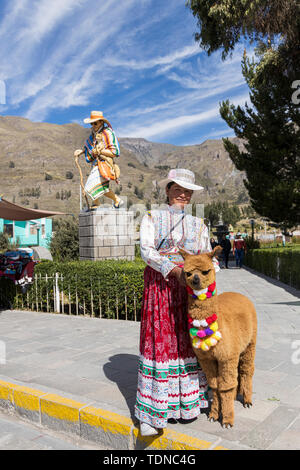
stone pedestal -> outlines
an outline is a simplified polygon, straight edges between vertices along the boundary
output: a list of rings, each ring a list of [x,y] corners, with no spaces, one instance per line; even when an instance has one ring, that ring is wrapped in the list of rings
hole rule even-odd
[[[135,260],[134,223],[134,213],[125,209],[118,209],[100,208],[95,211],[85,212],[81,212],[79,216],[79,240],[80,260],[90,260],[97,261],[107,259],[120,259]]]

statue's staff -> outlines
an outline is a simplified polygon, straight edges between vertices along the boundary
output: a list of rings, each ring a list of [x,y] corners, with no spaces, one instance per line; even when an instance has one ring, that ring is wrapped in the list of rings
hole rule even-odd
[[[90,207],[87,195],[85,191],[83,179],[83,177],[82,173],[81,168],[78,161],[79,156],[80,156],[86,152],[83,150],[81,151],[76,151],[74,155],[75,155],[75,162],[78,168],[80,175],[81,187],[86,200],[87,206],[89,211],[90,211]]]

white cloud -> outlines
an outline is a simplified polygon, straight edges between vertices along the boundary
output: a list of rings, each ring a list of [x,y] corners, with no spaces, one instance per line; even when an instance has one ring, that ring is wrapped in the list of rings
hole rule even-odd
[[[119,10],[119,14],[111,28],[100,29],[91,42],[90,35],[96,23],[102,21],[112,4],[106,4],[92,15],[89,9],[79,18],[77,26],[66,32],[59,47],[54,49],[47,59],[30,79],[25,87],[19,87],[13,99],[13,104],[20,104],[28,98],[34,96],[34,100],[26,113],[26,117],[33,120],[43,120],[52,108],[65,109],[74,106],[87,105],[93,95],[101,92],[106,81],[102,59],[102,48],[120,29],[126,20],[127,10],[134,0],[127,0]]]
[[[157,66],[167,65],[168,67],[173,66],[179,63],[184,59],[191,57],[199,53],[199,48],[197,45],[187,46],[170,54],[162,56],[156,56],[150,59],[138,61],[134,60],[125,60],[115,57],[108,58],[106,62],[112,66],[130,68],[134,70],[144,70],[153,68]]]
[[[134,137],[155,138],[172,134],[178,129],[185,129],[185,128],[198,125],[202,123],[207,123],[214,120],[217,122],[223,122],[219,113],[219,105],[216,105],[211,108],[199,113],[189,114],[183,114],[173,118],[168,118],[163,115],[157,115],[153,116],[152,121],[149,120],[141,125],[133,124],[118,128],[119,135],[123,137]],[[248,94],[244,94],[236,97],[231,101],[235,105],[244,105],[245,101],[249,98]],[[228,134],[232,133],[229,129]],[[219,137],[219,134],[215,136]],[[213,136],[210,134],[206,134],[208,135]]]
[[[201,122],[208,121],[218,117],[219,113],[218,109],[216,106],[215,108],[205,111],[196,114],[184,115],[169,119],[161,120],[163,121],[157,120],[153,123],[145,126],[137,127],[129,126],[131,127],[120,129],[119,131],[121,136],[128,137],[143,137],[147,138],[160,136],[174,131],[179,128],[183,128],[189,126],[197,124]]]
[[[229,127],[227,128],[216,131],[211,132],[206,135],[206,138],[216,138],[227,137],[231,137],[235,135],[233,131]]]
[[[59,24],[63,21],[65,17],[71,14],[79,7],[86,3],[86,0],[51,0],[51,2],[48,0],[32,0],[30,3],[31,14],[27,14],[25,17],[25,26],[20,30],[16,32],[16,37],[18,41],[27,41],[34,42],[40,40],[53,29],[58,27]]]
[[[158,0],[111,0],[104,2],[99,0],[92,4],[89,0],[20,0],[10,5],[6,0],[8,7],[0,24],[1,58],[0,79],[6,79],[9,93],[8,108],[13,113],[17,110],[30,120],[41,121],[58,114],[61,109],[67,117],[67,110],[76,107],[76,115],[70,113],[70,120],[80,120],[81,115],[86,114],[86,108],[101,109],[111,118],[122,135],[151,138],[159,136],[167,140],[172,133],[220,119],[218,109],[218,102],[225,97],[234,98],[243,85],[240,63],[242,54],[238,50],[231,61],[222,62],[218,53],[208,58],[194,41],[189,13],[180,0],[154,3]]]

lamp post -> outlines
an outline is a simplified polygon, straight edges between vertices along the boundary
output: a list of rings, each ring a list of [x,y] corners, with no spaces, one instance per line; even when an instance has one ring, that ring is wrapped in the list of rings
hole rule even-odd
[[[254,241],[254,225],[255,221],[252,219],[250,219],[251,228],[252,232],[252,236],[251,234],[252,238],[252,241]]]
[[[40,226],[38,223],[37,228],[37,246],[39,246],[40,240]]]

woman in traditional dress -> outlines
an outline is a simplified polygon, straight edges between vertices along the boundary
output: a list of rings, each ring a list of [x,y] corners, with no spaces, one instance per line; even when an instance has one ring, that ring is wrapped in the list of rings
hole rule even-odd
[[[187,214],[187,208],[194,190],[202,190],[201,186],[195,185],[195,176],[191,171],[183,169],[170,170],[168,178],[158,183],[162,187],[166,187],[167,200],[168,204],[165,209],[148,211],[141,221],[140,237],[141,256],[147,264],[144,274],[144,288],[141,317],[140,346],[140,355],[138,377],[138,385],[135,409],[135,416],[140,420],[140,430],[142,435],[154,435],[167,426],[168,419],[180,419],[189,420],[199,416],[201,408],[208,408],[206,378],[199,365],[191,345],[188,331],[187,296],[183,271],[183,259],[178,252],[181,248],[192,254],[211,251],[207,228],[202,219]]]

